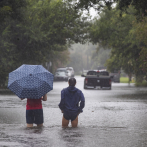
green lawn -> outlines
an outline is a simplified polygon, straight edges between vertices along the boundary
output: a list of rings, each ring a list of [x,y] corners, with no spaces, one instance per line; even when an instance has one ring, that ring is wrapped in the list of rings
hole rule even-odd
[[[128,83],[129,79],[128,77],[120,77],[120,83]],[[134,83],[134,81],[129,82],[132,83]]]
[[[135,83],[135,86],[138,87],[147,87],[147,81],[143,81],[142,83]],[[128,79],[129,81],[128,77],[121,77],[120,79],[120,83],[128,83]],[[129,82],[132,83],[134,83],[134,81]]]

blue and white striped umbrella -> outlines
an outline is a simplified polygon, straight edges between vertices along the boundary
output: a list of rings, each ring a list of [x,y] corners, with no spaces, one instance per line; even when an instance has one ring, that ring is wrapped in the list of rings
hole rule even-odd
[[[8,88],[20,98],[27,98],[34,99],[38,99],[40,98],[53,89],[53,81],[54,77],[52,73],[51,73],[47,70],[41,65],[28,65],[24,64],[18,68],[10,73],[9,74],[8,84]]]

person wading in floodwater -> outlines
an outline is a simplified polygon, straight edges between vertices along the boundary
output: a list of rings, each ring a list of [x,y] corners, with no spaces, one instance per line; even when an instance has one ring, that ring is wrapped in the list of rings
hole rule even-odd
[[[82,112],[83,112],[82,108],[83,109],[85,105],[85,99],[83,94],[82,91],[75,87],[76,83],[76,79],[74,78],[70,78],[68,82],[69,86],[70,87],[64,88],[61,92],[61,100],[59,104],[60,105],[58,105],[61,110],[61,111],[63,114],[62,123],[62,127],[68,127],[69,121],[70,119],[71,121],[72,128],[73,127],[77,127],[78,123],[78,115]]]
[[[31,99],[27,98],[26,111],[26,119],[27,127],[33,127],[33,123],[37,124],[37,127],[42,127],[43,125],[44,120],[43,116],[42,101],[47,101],[47,94],[46,94],[39,99]],[[21,98],[22,101],[24,98]]]

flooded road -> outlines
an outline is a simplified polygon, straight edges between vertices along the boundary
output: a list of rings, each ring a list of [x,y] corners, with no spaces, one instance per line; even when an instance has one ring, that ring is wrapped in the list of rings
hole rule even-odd
[[[71,128],[70,126],[67,128],[62,128],[61,126],[62,114],[59,109],[58,105],[60,101],[60,93],[63,88],[67,87],[67,82],[54,82],[54,90],[48,93],[48,100],[43,103],[44,119],[45,123],[43,128],[26,128],[25,117],[25,110],[26,100],[21,101],[17,96],[13,95],[0,95],[0,147],[146,147],[147,145],[147,88],[136,88],[132,83],[131,85],[119,83],[112,83],[112,90],[102,89],[104,90],[97,89],[83,90],[83,82],[84,78],[80,77],[76,77],[77,81],[76,87],[82,90],[84,94],[86,102],[85,107],[82,114],[79,115],[79,124],[77,128]]]

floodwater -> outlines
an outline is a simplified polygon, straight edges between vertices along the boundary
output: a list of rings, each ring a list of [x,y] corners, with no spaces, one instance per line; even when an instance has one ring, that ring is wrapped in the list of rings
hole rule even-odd
[[[131,85],[119,83],[112,83],[112,90],[102,89],[104,90],[97,89],[83,90],[83,78],[76,76],[77,82],[76,87],[82,90],[84,94],[86,102],[85,107],[83,111],[79,116],[79,124],[77,128],[72,128],[69,124],[68,128],[61,128],[62,114],[58,107],[60,100],[60,96],[61,90],[67,86],[67,82],[54,82],[54,90],[48,93],[48,100],[45,102],[43,102],[44,120],[44,127],[42,128],[32,127],[34,128],[26,128],[25,117],[25,110],[26,100],[21,101],[17,96],[13,95],[0,95],[0,147],[146,147],[147,145],[147,88],[136,88],[132,83]]]

